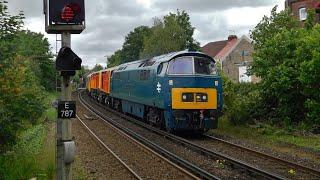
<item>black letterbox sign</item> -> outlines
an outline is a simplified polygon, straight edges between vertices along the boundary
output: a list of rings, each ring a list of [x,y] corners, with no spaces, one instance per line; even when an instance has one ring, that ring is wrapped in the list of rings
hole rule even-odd
[[[76,102],[74,101],[59,101],[58,104],[58,118],[66,119],[75,118],[76,116]]]
[[[81,66],[82,60],[72,51],[70,47],[62,47],[59,52],[56,61],[56,69],[59,71],[70,71],[81,70]]]

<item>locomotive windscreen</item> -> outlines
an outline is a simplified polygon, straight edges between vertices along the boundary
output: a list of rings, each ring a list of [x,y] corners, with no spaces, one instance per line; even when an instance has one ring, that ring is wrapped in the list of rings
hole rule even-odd
[[[197,74],[208,75],[212,75],[216,74],[216,71],[214,61],[208,58],[203,57],[189,56],[182,56],[184,57],[179,57],[170,61],[168,72],[168,74],[183,75],[192,75]]]
[[[199,57],[194,57],[194,63],[195,73],[198,74],[204,74],[209,75],[216,74],[216,72],[215,65],[213,61],[207,58]]]

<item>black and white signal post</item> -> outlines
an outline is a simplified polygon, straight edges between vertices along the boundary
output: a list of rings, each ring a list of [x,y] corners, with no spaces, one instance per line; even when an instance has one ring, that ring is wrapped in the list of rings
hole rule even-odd
[[[71,164],[74,160],[75,154],[75,143],[71,134],[71,119],[76,117],[76,106],[74,101],[71,101],[71,86],[70,77],[75,75],[75,71],[81,69],[81,64],[82,60],[71,50],[71,34],[80,34],[85,28],[85,11],[84,0],[43,0],[45,19],[45,29],[48,34],[61,34],[61,48],[56,60],[56,69],[59,71],[62,78],[61,85],[61,95],[58,103],[58,107],[57,132],[56,164],[57,168],[56,173],[56,179],[63,180],[67,180],[72,179]]]

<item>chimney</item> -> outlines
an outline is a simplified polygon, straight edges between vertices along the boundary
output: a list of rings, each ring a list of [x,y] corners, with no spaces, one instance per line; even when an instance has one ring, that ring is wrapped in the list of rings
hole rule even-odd
[[[237,39],[237,36],[235,35],[229,35],[228,37],[228,41],[232,41],[233,39]]]

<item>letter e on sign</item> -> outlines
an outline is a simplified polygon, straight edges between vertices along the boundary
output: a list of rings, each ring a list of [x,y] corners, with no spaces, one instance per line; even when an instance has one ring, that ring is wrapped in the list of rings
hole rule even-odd
[[[74,101],[59,101],[58,104],[58,118],[66,119],[75,118],[76,116],[76,102]]]

